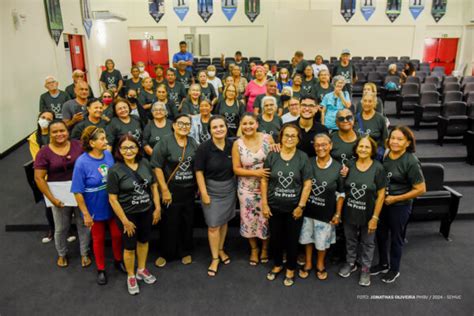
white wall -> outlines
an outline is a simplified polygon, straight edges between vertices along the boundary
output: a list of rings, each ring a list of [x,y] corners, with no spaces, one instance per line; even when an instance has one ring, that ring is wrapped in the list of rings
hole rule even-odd
[[[245,56],[259,56],[265,59],[289,59],[295,50],[304,50],[306,58],[313,58],[315,54],[321,53],[326,57],[339,55],[342,48],[349,48],[354,55],[406,55],[422,59],[423,41],[426,37],[461,37],[457,62],[469,64],[469,74],[473,63],[474,25],[468,23],[474,16],[473,0],[449,0],[447,13],[439,23],[435,23],[431,15],[431,0],[425,0],[426,7],[415,22],[408,9],[408,0],[403,0],[402,15],[392,24],[385,15],[385,1],[378,0],[376,11],[368,22],[363,18],[357,1],[357,12],[347,24],[339,12],[340,0],[261,0],[261,14],[252,24],[244,14],[244,0],[238,0],[238,10],[230,23],[222,13],[220,0],[214,0],[214,13],[208,23],[204,23],[197,13],[197,1],[191,0],[187,17],[182,23],[172,10],[173,0],[165,0],[165,14],[158,25],[148,13],[148,2],[144,0],[90,0],[93,10],[109,10],[127,17],[127,22],[104,23],[101,27],[94,23],[90,40],[85,40],[86,59],[90,82],[96,94],[98,93],[98,68],[106,58],[114,58],[118,69],[127,74],[130,67],[129,39],[143,39],[146,31],[158,39],[168,39],[170,56],[178,50],[178,43],[186,34],[210,34],[211,56],[219,56],[221,52],[231,56],[237,50],[242,50]],[[44,92],[43,81],[47,75],[55,75],[63,88],[71,82],[67,56],[61,41],[57,47],[48,31],[43,0],[0,0],[1,30],[0,71],[2,78],[0,97],[0,154],[26,136],[34,129],[38,107],[39,95]],[[64,25],[64,33],[84,35],[78,0],[60,0]],[[27,17],[15,31],[11,15],[13,9]]]

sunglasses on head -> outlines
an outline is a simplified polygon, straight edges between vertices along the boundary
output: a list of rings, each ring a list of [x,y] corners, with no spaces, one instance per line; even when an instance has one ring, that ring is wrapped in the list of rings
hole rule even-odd
[[[337,119],[339,122],[343,122],[347,121],[348,122],[352,122],[353,120],[353,115],[349,115],[347,116],[341,116],[337,117]]]

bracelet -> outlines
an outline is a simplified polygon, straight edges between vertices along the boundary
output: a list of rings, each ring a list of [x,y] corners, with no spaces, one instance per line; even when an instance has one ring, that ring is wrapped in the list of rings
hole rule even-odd
[[[379,219],[380,218],[375,215],[373,215],[372,218],[376,219],[378,222]]]
[[[338,214],[333,215],[338,218],[340,218],[340,215]]]

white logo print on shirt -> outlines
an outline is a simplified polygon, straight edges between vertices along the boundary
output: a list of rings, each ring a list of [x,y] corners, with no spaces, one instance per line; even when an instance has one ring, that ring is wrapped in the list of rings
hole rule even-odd
[[[139,194],[142,195],[144,193],[148,183],[148,180],[146,179],[144,179],[143,183],[137,183],[135,180],[133,183],[134,187],[134,191]]]
[[[371,134],[371,129],[367,129],[364,131],[360,129],[358,131],[360,135],[370,136]]]
[[[325,192],[325,189],[327,185],[327,182],[325,181],[323,181],[319,187],[317,184],[317,183],[316,179],[312,179],[312,189],[313,195],[318,196]]]
[[[279,171],[278,174],[279,178],[278,179],[279,183],[283,186],[282,187],[286,189],[293,181],[294,172],[289,172],[289,176],[288,177],[284,177],[282,171]]]
[[[341,162],[343,165],[347,165],[346,164],[349,159],[348,159],[346,154],[344,153],[343,152],[340,156],[341,158]]]
[[[356,185],[357,184],[352,182],[350,185],[351,187],[351,193],[353,197],[357,200],[358,200],[364,196],[366,192],[367,186],[365,184],[361,186],[361,189],[357,189]]]
[[[192,157],[190,157],[186,158],[183,162],[181,159],[181,156],[179,159],[180,163],[181,162],[179,166],[179,168],[180,168],[182,172],[186,172],[189,167],[190,167],[191,163]]]
[[[233,123],[235,119],[236,113],[231,113],[225,112],[224,115],[228,123]]]

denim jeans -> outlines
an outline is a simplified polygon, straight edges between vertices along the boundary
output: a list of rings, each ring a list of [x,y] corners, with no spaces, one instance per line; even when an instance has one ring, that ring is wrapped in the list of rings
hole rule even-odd
[[[72,213],[74,213],[78,234],[80,246],[80,250],[81,256],[88,255],[89,251],[90,237],[90,231],[84,224],[80,211],[77,207],[68,207],[58,208],[53,205],[52,210],[55,227],[54,238],[55,242],[55,246],[59,256],[65,256],[67,253],[67,240],[69,229],[70,229]]]

